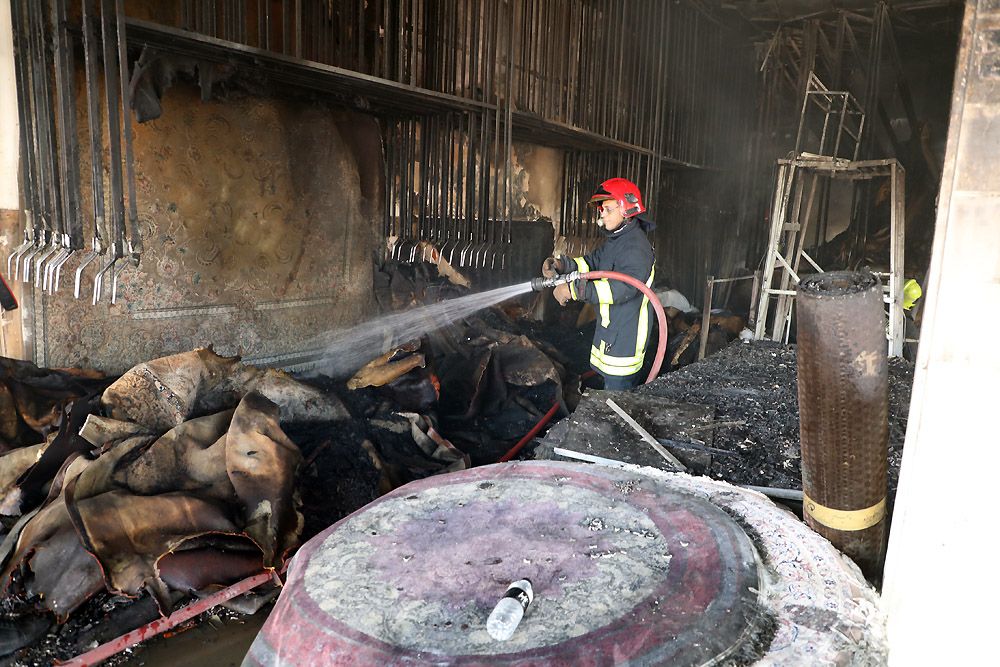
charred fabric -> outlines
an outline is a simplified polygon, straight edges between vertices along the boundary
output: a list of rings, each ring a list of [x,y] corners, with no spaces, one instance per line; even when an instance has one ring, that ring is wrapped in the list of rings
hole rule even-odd
[[[605,393],[582,386],[592,313],[561,308],[547,323],[538,315],[548,294],[515,299],[387,351],[347,379],[258,369],[204,348],[147,362],[114,379],[92,370],[42,369],[24,361],[3,360],[0,411],[0,510],[5,536],[0,547],[3,615],[0,648],[8,661],[45,662],[73,657],[95,641],[105,641],[267,567],[279,570],[300,543],[380,495],[415,479],[496,462],[556,405],[554,425],[519,452],[521,458],[562,458],[555,449],[586,450],[599,457],[650,465],[664,464],[604,402],[609,394],[693,472],[741,484],[798,489],[800,485],[795,349],[772,343],[747,343],[735,338],[743,320],[727,313],[713,317],[708,358],[694,364],[694,317],[672,308],[667,363],[660,378],[631,393]],[[388,262],[382,266],[376,292],[384,311],[403,310],[468,291],[430,273],[430,265]],[[895,489],[912,373],[911,364],[896,358],[890,365],[890,488]],[[252,613],[270,601],[278,589],[265,586],[228,603],[238,613]]]

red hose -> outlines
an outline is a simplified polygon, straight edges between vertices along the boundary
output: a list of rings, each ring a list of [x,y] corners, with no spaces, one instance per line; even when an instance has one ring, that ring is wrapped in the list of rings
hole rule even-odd
[[[499,459],[499,462],[506,462],[511,460],[526,444],[532,440],[551,419],[555,414],[559,407],[559,401],[557,400],[548,411],[524,437]]]
[[[618,280],[634,287],[644,294],[653,306],[657,318],[659,337],[657,349],[651,369],[645,383],[649,383],[658,376],[665,355],[668,335],[666,317],[661,302],[653,291],[643,282],[629,275],[613,271],[592,271],[579,274],[581,278],[585,278],[589,280],[604,279]]]
[[[645,295],[653,306],[657,319],[659,336],[656,354],[645,383],[649,383],[658,376],[665,354],[668,334],[666,318],[661,302],[654,292],[643,282],[629,275],[613,271],[590,271],[579,275],[587,279],[609,279],[624,282],[636,288]],[[527,443],[531,441],[546,424],[551,420],[558,408],[560,401],[556,401],[549,410],[530,431],[501,458],[498,462],[506,462],[511,460]],[[581,377],[587,377],[586,373]]]
[[[129,647],[167,631],[215,606],[223,603],[236,596],[244,593],[268,581],[276,580],[280,583],[274,570],[268,570],[240,581],[205,598],[194,602],[172,613],[169,617],[157,619],[119,637],[98,646],[66,662],[58,663],[64,667],[89,667],[98,664]],[[288,564],[287,560],[282,572]]]

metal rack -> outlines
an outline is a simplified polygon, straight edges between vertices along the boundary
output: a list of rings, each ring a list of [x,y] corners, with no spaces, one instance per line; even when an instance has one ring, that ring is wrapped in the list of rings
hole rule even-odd
[[[809,128],[811,124],[810,111],[816,108],[822,115],[821,130],[817,146],[808,152],[820,156],[845,157],[852,160],[858,159],[863,134],[865,119],[864,111],[849,91],[830,91],[814,73],[810,72],[806,91],[803,100],[799,126],[796,139],[795,154],[800,155],[806,152],[802,144],[809,139]],[[846,138],[853,141],[853,146],[847,143],[847,156],[841,156],[842,143]]]
[[[904,342],[904,327],[902,302],[905,220],[905,171],[896,159],[853,161],[821,156],[800,156],[792,159],[778,161],[778,173],[773,202],[769,239],[764,261],[762,286],[756,315],[755,339],[760,340],[768,336],[775,341],[787,340],[795,294],[793,287],[800,281],[801,259],[805,260],[817,273],[824,270],[805,250],[806,235],[816,207],[817,192],[821,179],[867,180],[888,177],[890,184],[890,265],[884,290],[884,299],[888,306],[888,352],[890,356],[901,356]],[[771,324],[770,334],[766,334],[768,320]]]

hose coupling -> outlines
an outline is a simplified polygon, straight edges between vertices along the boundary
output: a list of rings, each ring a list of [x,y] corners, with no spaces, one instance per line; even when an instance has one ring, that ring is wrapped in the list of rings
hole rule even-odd
[[[557,285],[574,281],[581,277],[580,271],[574,271],[570,273],[558,275],[551,278],[538,277],[534,278],[530,281],[532,291],[541,291],[547,288],[553,287]]]

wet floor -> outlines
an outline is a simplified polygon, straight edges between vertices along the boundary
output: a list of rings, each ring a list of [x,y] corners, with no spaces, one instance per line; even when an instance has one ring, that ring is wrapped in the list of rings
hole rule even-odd
[[[239,667],[250,646],[270,612],[270,605],[256,614],[238,619],[223,619],[217,616],[210,616],[206,621],[187,631],[159,636],[132,649],[130,657],[119,665],[143,665],[150,667]]]

